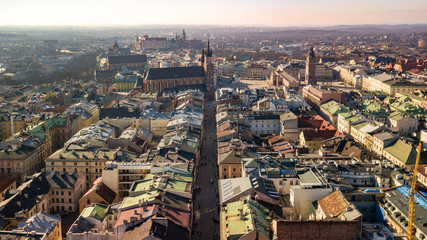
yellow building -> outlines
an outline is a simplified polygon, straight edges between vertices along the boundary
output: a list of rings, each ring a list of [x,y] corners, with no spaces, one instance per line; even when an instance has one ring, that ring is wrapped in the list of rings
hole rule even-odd
[[[46,169],[50,171],[68,172],[73,171],[79,173],[84,174],[87,182],[87,186],[91,186],[95,180],[102,176],[102,170],[107,161],[129,161],[136,156],[132,153],[125,150],[117,149],[112,149],[98,148],[94,147],[89,144],[80,144],[72,143],[67,146],[57,151],[46,159]]]
[[[219,143],[222,144],[227,144],[225,147],[220,146],[218,151],[219,174],[219,178],[222,179],[235,178],[242,177],[242,163],[244,158],[252,158],[255,156],[244,150],[234,148],[229,146],[228,147],[228,143]]]
[[[138,77],[127,77],[129,78],[120,79],[116,79],[116,83],[115,81],[116,86],[116,90],[119,92],[128,92],[133,89],[134,89],[136,83],[138,79]]]
[[[70,115],[74,115],[76,114],[81,116],[81,128],[87,127],[91,124],[96,123],[99,119],[99,108],[96,104],[92,104],[87,102],[81,102],[71,106],[66,110],[65,110],[63,114]]]
[[[40,117],[40,115],[31,115],[25,116],[14,114],[9,114],[11,115],[7,116],[0,117],[0,139],[6,139],[17,133],[21,132],[29,126],[33,124],[37,124],[41,122]]]
[[[344,136],[343,134],[336,130],[325,130],[311,129],[308,129],[301,131],[299,138],[300,144],[300,146],[304,146],[309,148],[310,151],[318,151],[322,146],[325,140],[327,140],[335,137],[339,137],[343,138]]]

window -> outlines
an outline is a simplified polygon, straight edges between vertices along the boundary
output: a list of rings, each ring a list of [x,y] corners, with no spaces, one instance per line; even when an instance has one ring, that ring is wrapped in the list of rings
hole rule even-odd
[[[70,197],[69,199],[69,203],[72,203],[72,199]]]
[[[224,168],[223,171],[226,172],[226,168]]]
[[[87,199],[87,204],[90,204],[90,198]]]
[[[72,206],[69,206],[69,210],[71,213],[72,209]]]
[[[61,191],[61,195],[64,195],[64,191]]]
[[[71,192],[72,191],[68,192],[68,195],[71,196]]]
[[[236,170],[236,168],[233,168],[233,172],[237,171]]]

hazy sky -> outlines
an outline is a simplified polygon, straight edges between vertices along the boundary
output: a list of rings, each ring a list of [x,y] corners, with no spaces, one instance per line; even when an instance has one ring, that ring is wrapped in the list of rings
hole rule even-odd
[[[210,1],[180,0],[0,0],[0,25],[99,25],[180,24],[241,25],[258,25],[281,26],[310,25],[372,24],[427,23],[427,0],[421,0],[290,0],[214,0]]]

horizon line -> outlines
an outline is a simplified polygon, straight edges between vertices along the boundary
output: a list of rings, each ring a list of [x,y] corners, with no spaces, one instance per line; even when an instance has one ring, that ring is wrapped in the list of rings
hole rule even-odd
[[[354,26],[402,26],[427,25],[427,22],[423,23],[394,23],[392,24],[388,23],[380,24],[382,23],[368,24],[340,24],[333,25],[329,24],[323,25],[324,24],[316,25],[301,24],[297,25],[277,25],[261,24],[257,25],[255,24],[251,25],[239,24],[232,25],[214,24],[56,24],[38,24],[34,25],[28,24],[0,24],[0,28],[3,27],[13,28],[14,27],[157,27],[180,27],[184,26],[191,27],[227,27],[231,28],[236,27],[241,27],[254,28],[258,27],[271,28],[305,28],[309,27],[316,28],[331,27]]]

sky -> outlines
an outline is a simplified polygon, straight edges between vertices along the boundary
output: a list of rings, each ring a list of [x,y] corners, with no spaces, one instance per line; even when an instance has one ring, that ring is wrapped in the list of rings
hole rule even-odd
[[[369,24],[404,24],[427,23],[427,0],[421,0],[214,0],[210,1],[180,0],[163,0],[159,1],[153,0],[0,0],[0,25],[149,25],[153,24],[168,25],[200,25],[263,26],[323,26]]]

